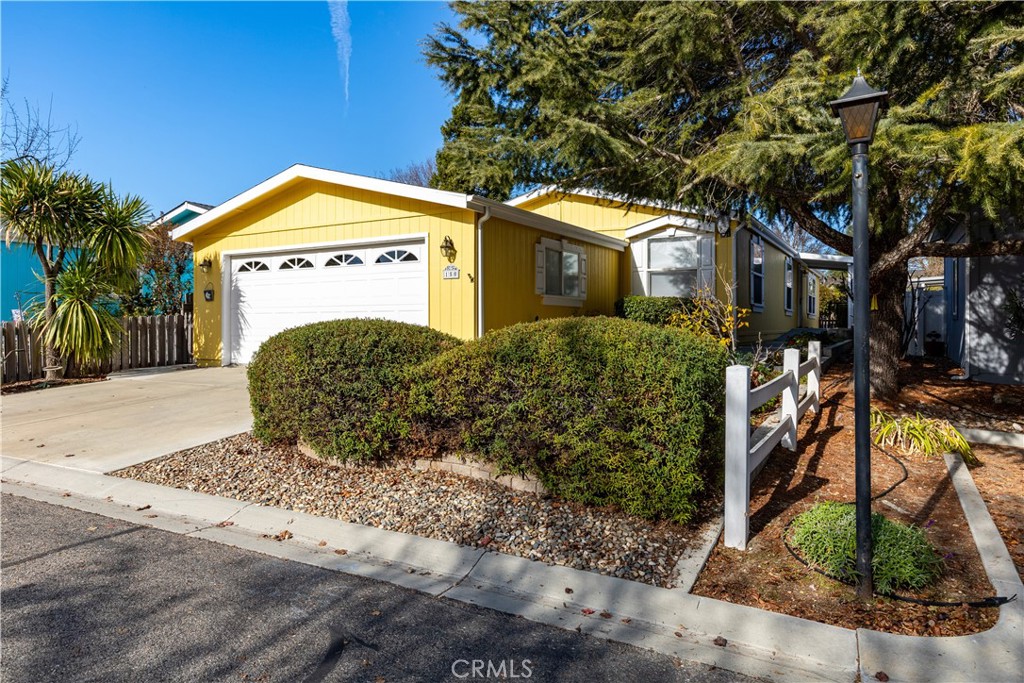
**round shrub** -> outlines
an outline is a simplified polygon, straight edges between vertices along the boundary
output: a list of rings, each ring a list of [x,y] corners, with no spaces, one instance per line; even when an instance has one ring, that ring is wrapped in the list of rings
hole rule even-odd
[[[884,594],[900,588],[919,589],[928,585],[941,575],[943,562],[920,528],[895,522],[875,512],[872,517],[873,556],[872,563],[875,590]],[[854,505],[835,502],[822,502],[795,518],[790,527],[790,541],[801,553],[806,561],[831,576],[844,581],[853,581],[856,577],[856,518]]]
[[[684,300],[677,297],[635,296],[627,296],[615,302],[616,316],[630,320],[645,322],[651,324],[663,326],[668,324],[673,315],[683,310]]]
[[[614,318],[596,317],[560,319],[521,324],[492,332],[433,359],[412,371],[409,410],[414,444],[427,453],[453,452],[471,454],[497,464],[503,472],[535,474],[551,492],[571,500],[594,505],[614,504],[634,515],[687,522],[698,508],[701,494],[718,483],[721,470],[726,352],[716,343],[700,340],[682,331]]]
[[[389,453],[398,438],[407,432],[408,426],[395,409],[396,397],[404,391],[405,376],[409,368],[461,344],[460,340],[426,327],[384,320],[349,319],[315,323],[283,331],[262,344],[248,367],[248,380],[254,423],[253,432],[258,439],[271,443],[294,443],[301,437],[321,456],[347,460],[380,459]]]

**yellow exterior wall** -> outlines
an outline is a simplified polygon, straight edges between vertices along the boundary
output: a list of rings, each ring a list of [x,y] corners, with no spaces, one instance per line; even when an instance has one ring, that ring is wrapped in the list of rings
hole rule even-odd
[[[784,308],[785,286],[785,264],[786,254],[768,240],[762,239],[765,253],[765,275],[764,280],[765,294],[763,311],[753,311],[747,319],[750,324],[738,336],[740,343],[755,343],[759,334],[763,342],[770,342],[791,329],[798,327],[818,327],[818,318],[806,316],[806,269],[794,259],[794,291],[793,312],[787,313]],[[739,307],[751,308],[749,263],[751,231],[743,230],[733,240],[737,249],[737,269],[740,275],[737,287]]]
[[[484,324],[487,331],[518,323],[550,318],[597,314],[614,315],[614,303],[620,295],[621,270],[624,254],[618,250],[569,239],[567,242],[584,248],[587,255],[588,295],[582,307],[543,305],[543,296],[535,293],[535,245],[544,237],[560,241],[561,236],[492,217],[484,224],[483,235]]]
[[[531,200],[516,207],[528,211],[610,236],[623,239],[626,229],[674,211],[636,205],[629,207],[617,202],[579,195],[564,196],[552,193]]]
[[[199,365],[219,365],[221,361],[221,321],[222,299],[221,256],[224,251],[257,251],[275,248],[360,240],[421,233],[427,233],[429,305],[429,321],[431,327],[464,339],[475,337],[475,286],[470,277],[475,277],[475,215],[472,211],[310,180],[302,180],[215,224],[194,238],[195,267],[195,356]],[[454,263],[463,272],[459,280],[441,280],[441,270],[450,263],[441,254],[439,245],[446,235],[451,237],[458,251]],[[215,292],[214,303],[205,302],[202,289],[211,284]],[[197,265],[208,257],[214,265],[207,275]]]

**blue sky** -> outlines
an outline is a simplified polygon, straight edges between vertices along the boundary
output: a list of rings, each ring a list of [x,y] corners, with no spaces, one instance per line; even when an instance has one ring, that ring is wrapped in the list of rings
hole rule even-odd
[[[440,129],[453,103],[421,56],[420,42],[438,22],[452,19],[446,4],[423,2],[388,3],[348,2],[348,35],[335,7],[335,32],[328,2],[240,3],[177,2],[173,3],[33,3],[4,1],[0,7],[0,69],[10,80],[10,95],[47,109],[51,100],[54,122],[76,124],[81,141],[71,166],[99,180],[111,181],[117,191],[141,194],[156,212],[167,210],[185,199],[217,204],[297,162],[374,176],[431,157],[441,143]],[[350,40],[347,101],[342,52],[347,36]]]

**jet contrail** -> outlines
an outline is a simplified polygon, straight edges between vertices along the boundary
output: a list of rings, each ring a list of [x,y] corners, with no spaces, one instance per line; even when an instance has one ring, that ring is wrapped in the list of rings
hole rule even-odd
[[[347,0],[329,0],[328,5],[331,18],[331,30],[337,46],[337,52],[340,72],[344,83],[345,99],[347,104],[349,97],[349,67],[352,49],[352,43],[350,29],[351,23],[347,8]]]

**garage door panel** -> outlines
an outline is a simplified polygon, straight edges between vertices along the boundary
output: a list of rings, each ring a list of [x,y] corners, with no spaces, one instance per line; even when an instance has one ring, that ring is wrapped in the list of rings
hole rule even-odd
[[[382,318],[422,325],[428,324],[426,267],[423,243],[402,242],[368,247],[335,247],[314,252],[300,251],[271,255],[236,256],[232,258],[230,314],[231,362],[247,363],[263,341],[282,330],[310,323],[345,318]],[[280,268],[285,263],[296,264],[306,262],[313,264],[312,268]],[[331,263],[354,264],[353,257],[363,262],[359,265],[327,265]],[[265,264],[266,268],[253,269],[257,263]],[[394,260],[414,257],[419,260]]]

